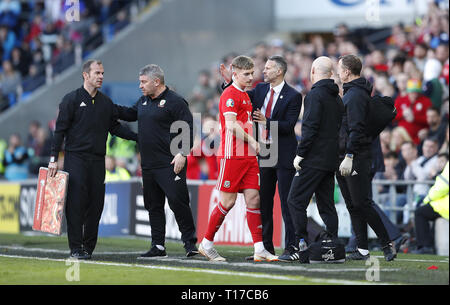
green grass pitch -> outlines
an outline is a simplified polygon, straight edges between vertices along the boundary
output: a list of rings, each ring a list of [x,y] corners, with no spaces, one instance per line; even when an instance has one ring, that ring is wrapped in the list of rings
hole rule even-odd
[[[92,260],[76,262],[68,259],[67,238],[41,235],[28,235],[0,234],[0,285],[79,285],[101,284],[106,285],[263,285],[303,285],[406,284],[449,285],[448,256],[400,254],[394,262],[385,262],[381,252],[371,252],[373,259],[369,262],[359,261],[348,261],[343,264],[308,264],[275,262],[271,263],[256,263],[245,261],[245,256],[252,255],[252,247],[216,246],[218,252],[228,260],[224,263],[211,263],[200,255],[190,258],[184,257],[184,250],[180,242],[166,242],[168,258],[145,260],[138,259],[139,254],[147,251],[150,244],[149,239],[139,238],[100,238]],[[281,253],[282,249],[277,249],[277,254]]]

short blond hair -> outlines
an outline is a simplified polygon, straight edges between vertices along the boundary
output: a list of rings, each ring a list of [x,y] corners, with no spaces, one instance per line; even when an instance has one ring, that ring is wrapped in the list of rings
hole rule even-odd
[[[247,56],[241,55],[236,57],[235,57],[232,62],[232,65],[233,69],[248,70],[254,68],[254,63],[253,59]]]

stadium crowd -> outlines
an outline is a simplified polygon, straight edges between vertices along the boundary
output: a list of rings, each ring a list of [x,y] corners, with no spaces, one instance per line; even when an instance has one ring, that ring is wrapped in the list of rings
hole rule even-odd
[[[398,112],[397,116],[390,126],[380,134],[385,170],[376,174],[375,178],[396,181],[432,181],[441,172],[448,161],[449,133],[449,18],[448,9],[443,9],[430,1],[427,15],[416,19],[410,24],[398,24],[393,26],[382,41],[372,41],[357,31],[348,28],[344,23],[337,25],[332,34],[317,34],[295,37],[289,42],[278,39],[258,44],[248,51],[255,63],[255,80],[253,86],[262,81],[262,73],[266,59],[275,54],[284,56],[288,62],[287,81],[305,96],[311,88],[309,74],[313,60],[322,55],[330,57],[334,63],[334,81],[343,89],[336,72],[339,56],[356,53],[363,61],[363,76],[372,82],[375,94],[393,97]],[[104,37],[99,29],[105,21],[123,7],[123,1],[114,0],[81,1],[87,26],[78,28],[70,27],[61,17],[65,10],[47,4],[61,1],[25,1],[5,0],[0,3],[0,55],[2,62],[0,73],[0,105],[12,105],[11,95],[30,91],[46,80],[42,70],[49,61],[57,71],[74,62],[65,62],[69,57],[63,54],[74,52],[73,42],[83,42],[85,52],[89,52],[102,43]],[[201,113],[200,137],[194,138],[194,149],[188,157],[187,179],[217,179],[218,169],[215,154],[219,141],[218,120],[218,104],[223,81],[218,68],[218,63],[213,63],[210,69],[201,70],[197,82],[187,99],[192,113]],[[37,122],[30,122],[29,137],[22,142],[19,135],[11,135],[9,139],[0,139],[0,178],[11,180],[22,179],[36,176],[39,168],[48,164],[50,137],[56,121],[50,121],[46,127]],[[110,137],[107,144],[108,168],[114,180],[141,175],[139,153],[136,145],[115,137]],[[381,197],[387,205],[403,206],[407,204],[406,187],[397,185],[397,202],[389,203],[389,196]],[[413,188],[416,205],[425,197],[431,185],[416,183]],[[398,212],[397,225],[402,226],[408,222],[408,218]],[[227,68],[236,54],[228,54],[221,60]],[[301,114],[295,130],[297,137],[301,139]],[[382,194],[389,194],[389,186],[380,186],[378,191]],[[117,20],[115,30],[119,30],[123,24]],[[125,168],[129,175],[125,174],[116,168]]]
[[[95,49],[112,38],[117,33],[130,23],[132,16],[131,4],[142,6],[147,4],[152,0],[95,0],[91,1],[79,0],[79,22],[72,22],[67,18],[74,3],[63,0],[1,0],[0,8],[0,113],[21,100],[25,99],[31,92],[46,83],[47,78],[57,75],[75,63],[77,56],[86,57]]]

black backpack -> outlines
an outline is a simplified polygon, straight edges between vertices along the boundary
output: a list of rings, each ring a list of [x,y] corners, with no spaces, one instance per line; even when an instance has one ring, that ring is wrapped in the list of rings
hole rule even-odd
[[[343,244],[336,238],[332,237],[332,235],[326,231],[324,231],[318,234],[313,243],[309,245],[308,249],[309,255],[309,263],[345,263],[345,248]]]
[[[375,138],[388,126],[397,115],[397,111],[395,107],[395,102],[391,97],[385,96],[384,97],[376,95],[371,98],[369,105],[369,113],[367,122],[366,127],[366,134]]]

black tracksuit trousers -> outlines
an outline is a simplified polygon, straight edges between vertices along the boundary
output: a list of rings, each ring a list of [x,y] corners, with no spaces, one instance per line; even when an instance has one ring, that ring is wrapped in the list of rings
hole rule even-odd
[[[353,227],[356,237],[357,247],[363,249],[368,249],[367,224],[371,227],[377,236],[382,247],[386,246],[390,239],[387,231],[379,215],[373,206],[371,195],[371,157],[361,158],[355,158],[353,161],[352,175],[344,177],[337,171],[336,176],[341,193],[344,199],[349,212]]]
[[[64,159],[64,170],[69,173],[68,191],[65,210],[66,214],[68,241],[71,252],[84,249],[90,254],[94,251],[97,241],[99,223],[104,206],[105,188],[105,163],[104,159],[98,158],[90,160],[86,155],[82,155],[74,152],[66,152]]]
[[[165,242],[165,230],[166,222],[164,209],[165,199],[167,196],[169,207],[174,213],[181,234],[181,238],[184,243],[190,243],[195,244],[197,240],[192,212],[189,204],[190,200],[186,180],[186,166],[177,176],[173,170],[173,166],[151,169],[144,169],[142,173],[143,177],[143,184],[144,206],[149,212],[149,216],[152,240],[152,246],[159,245],[164,246]]]
[[[307,208],[314,193],[315,194],[317,206],[319,213],[326,226],[327,231],[337,238],[338,231],[338,217],[334,202],[334,173],[327,171],[305,167],[297,172],[292,181],[288,199],[288,203],[291,216],[295,226],[296,242],[297,247],[300,239],[304,239],[309,245],[307,227]]]

